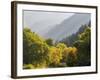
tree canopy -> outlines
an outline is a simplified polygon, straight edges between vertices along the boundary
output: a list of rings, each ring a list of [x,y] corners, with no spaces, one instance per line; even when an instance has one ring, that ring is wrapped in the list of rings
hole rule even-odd
[[[61,41],[60,41],[56,43],[54,43],[52,39],[48,38],[50,39],[45,39],[38,35],[37,33],[33,32],[28,28],[24,28],[23,33],[23,68],[26,69],[40,68],[53,67],[59,67],[76,66],[87,66],[91,64],[90,57],[91,59],[90,54],[91,49],[90,51],[91,47],[90,49],[91,42],[90,39],[91,41],[91,28],[87,26],[84,30],[83,32],[79,33],[77,38],[75,42],[73,42],[72,46],[67,45],[67,42],[66,44]]]

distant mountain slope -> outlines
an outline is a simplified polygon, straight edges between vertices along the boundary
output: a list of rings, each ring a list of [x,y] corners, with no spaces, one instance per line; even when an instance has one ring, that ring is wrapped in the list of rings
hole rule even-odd
[[[90,14],[88,14],[76,13],[76,14],[67,19],[66,19],[61,23],[57,25],[48,31],[44,36],[46,38],[51,38],[56,41],[62,40],[63,38],[71,35],[74,33],[76,33],[81,26],[85,24],[88,24],[90,20]]]
[[[78,36],[78,35],[84,31],[87,27],[88,25],[90,28],[90,24],[86,25],[82,25],[76,33],[74,33],[71,35],[59,41],[60,42],[64,43],[69,46],[73,46],[73,44],[76,40],[77,42]]]

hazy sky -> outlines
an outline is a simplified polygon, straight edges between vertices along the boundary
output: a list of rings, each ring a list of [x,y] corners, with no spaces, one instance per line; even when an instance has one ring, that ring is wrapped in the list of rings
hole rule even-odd
[[[63,20],[68,18],[72,16],[73,14],[74,16],[74,13],[70,13],[58,12],[53,12],[39,11],[31,11],[25,10],[27,11],[23,11],[24,15],[24,27],[29,27],[31,30],[40,34],[44,34],[45,33],[50,29],[54,27],[54,25],[60,24]]]

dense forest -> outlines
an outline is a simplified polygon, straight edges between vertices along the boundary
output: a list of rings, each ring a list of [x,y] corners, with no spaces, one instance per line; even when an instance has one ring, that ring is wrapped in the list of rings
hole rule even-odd
[[[91,27],[87,26],[89,25],[84,25],[74,34],[73,34],[70,36],[54,43],[53,39],[45,39],[34,32],[33,32],[28,28],[24,28],[23,33],[23,69],[27,69],[42,68],[46,68],[67,67],[84,66],[90,66],[91,64],[91,53],[90,55],[91,47],[90,49],[91,43]]]

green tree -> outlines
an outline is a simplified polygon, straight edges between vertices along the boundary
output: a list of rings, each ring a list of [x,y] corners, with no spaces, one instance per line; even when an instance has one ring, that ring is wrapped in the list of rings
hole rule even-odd
[[[90,27],[86,26],[88,27],[84,30],[84,32],[80,34],[78,39],[74,44],[78,49],[78,62],[77,60],[78,64],[76,65],[81,66],[89,66],[91,63],[91,53],[90,55],[91,51],[91,47],[90,49],[91,41],[91,31]]]
[[[58,48],[62,49],[62,50],[67,47],[64,43],[59,43],[55,46]]]
[[[48,61],[49,57],[48,58],[49,52],[49,47],[46,43],[44,39],[43,39],[35,33],[33,32],[31,32],[31,30],[27,28],[25,28],[23,32],[23,63],[26,64],[31,64],[35,66],[33,67],[43,67],[41,66],[46,67],[48,65]]]
[[[53,40],[51,39],[47,39],[46,42],[49,46],[53,46]]]

